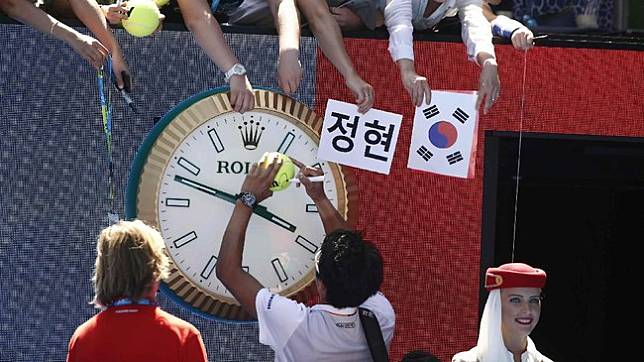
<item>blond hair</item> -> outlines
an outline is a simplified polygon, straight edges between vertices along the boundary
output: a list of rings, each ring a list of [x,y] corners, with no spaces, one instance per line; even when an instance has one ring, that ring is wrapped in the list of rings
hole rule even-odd
[[[95,291],[95,296],[92,303],[100,307],[105,307],[119,298],[139,299],[146,293],[153,283],[167,278],[169,261],[164,249],[164,243],[162,237],[158,231],[138,219],[133,221],[121,221],[102,230],[97,241],[97,255],[95,263],[95,271],[92,279]]]

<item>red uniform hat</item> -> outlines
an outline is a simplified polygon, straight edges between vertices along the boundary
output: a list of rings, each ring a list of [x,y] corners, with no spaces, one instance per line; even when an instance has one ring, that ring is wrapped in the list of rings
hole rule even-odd
[[[545,286],[546,278],[546,274],[543,270],[535,268],[523,263],[508,263],[495,268],[488,268],[486,274],[485,287],[488,291],[499,288],[512,288],[516,287],[537,288],[542,288]]]

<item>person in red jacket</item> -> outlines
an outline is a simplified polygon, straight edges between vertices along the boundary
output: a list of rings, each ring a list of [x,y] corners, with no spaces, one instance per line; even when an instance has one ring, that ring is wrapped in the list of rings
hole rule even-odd
[[[167,277],[169,260],[164,251],[164,243],[159,232],[141,221],[122,221],[103,230],[100,234],[97,244],[97,254],[93,279],[95,294],[92,303],[103,310],[78,327],[70,340],[67,358],[67,362],[84,361],[104,362],[113,361],[174,361],[198,362],[207,361],[206,351],[199,331],[191,324],[160,309],[156,302],[156,296],[160,281]]]

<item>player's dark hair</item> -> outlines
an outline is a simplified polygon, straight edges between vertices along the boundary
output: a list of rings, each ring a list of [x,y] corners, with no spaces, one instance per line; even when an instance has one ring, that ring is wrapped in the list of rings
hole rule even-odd
[[[368,298],[376,293],[380,288],[383,278],[383,267],[382,258],[378,250],[373,243],[363,240],[361,234],[355,231],[345,230],[337,230],[326,236],[322,245],[318,265],[318,277],[324,284],[326,288],[326,302],[337,308],[356,307],[360,305]]]

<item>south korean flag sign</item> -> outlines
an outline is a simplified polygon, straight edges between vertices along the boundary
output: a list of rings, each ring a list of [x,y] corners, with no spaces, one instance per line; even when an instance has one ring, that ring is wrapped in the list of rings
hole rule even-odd
[[[416,108],[408,160],[407,168],[463,178],[473,178],[477,135],[478,113],[475,107],[476,97],[476,92],[462,92],[432,91],[432,101],[429,106],[425,103]]]

